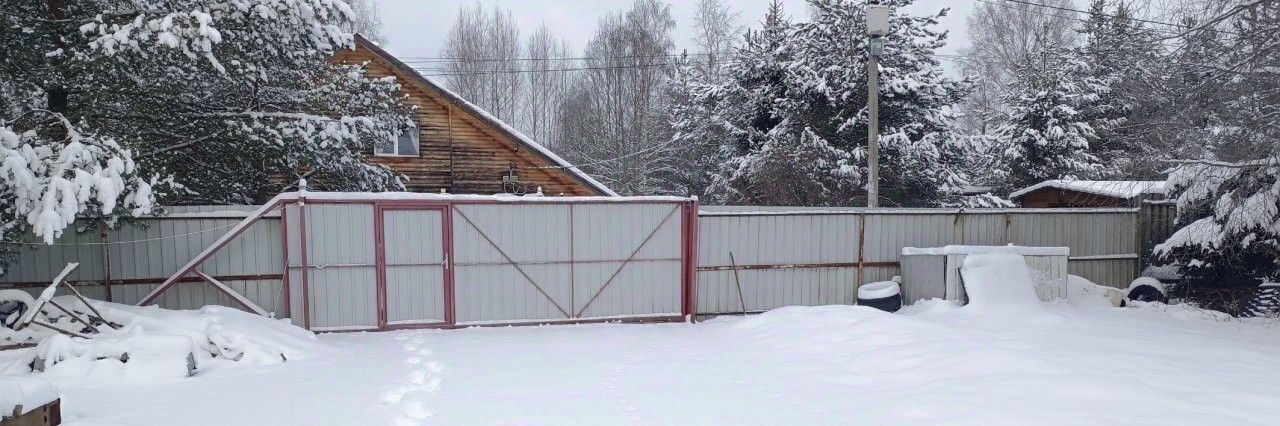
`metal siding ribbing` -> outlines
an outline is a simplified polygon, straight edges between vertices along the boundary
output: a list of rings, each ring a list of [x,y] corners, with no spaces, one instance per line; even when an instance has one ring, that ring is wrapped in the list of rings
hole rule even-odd
[[[423,322],[443,322],[445,318],[442,213],[437,210],[388,210],[383,212],[384,252],[387,313],[387,321],[391,323]]]
[[[1121,288],[1127,288],[1130,282],[1136,277],[1134,271],[1135,260],[1125,259],[1101,259],[1097,260],[1074,260],[1069,262],[1068,269],[1070,274],[1080,276],[1100,285]]]
[[[107,231],[107,245],[103,246],[101,231],[73,232],[86,225],[78,221],[51,246],[38,245],[20,252],[18,259],[0,279],[0,283],[32,283],[21,288],[35,294],[69,262],[79,262],[80,266],[69,276],[68,281],[75,283],[86,297],[107,300],[107,288],[100,284],[108,278],[104,258],[110,262],[111,300],[120,303],[135,303],[158,283],[242,219],[234,217],[205,217],[193,215],[189,217],[142,218],[136,223]],[[264,218],[238,238],[200,270],[212,275],[269,275],[282,273],[279,218]],[[230,298],[200,283],[181,282],[175,286],[180,295],[160,299],[156,303],[169,308],[187,308],[230,303]],[[280,311],[269,306],[280,306],[281,288],[279,279],[225,282],[233,288],[240,288],[247,297],[270,311]],[[169,209],[188,213],[217,211],[216,206]]]
[[[698,309],[700,313],[725,313],[742,311],[745,303],[747,311],[760,311],[788,305],[814,305],[852,302],[857,273],[855,267],[812,267],[821,264],[847,264],[856,262],[859,256],[857,237],[860,218],[855,214],[831,214],[827,215],[761,215],[703,216],[698,219],[698,267],[738,267],[736,278],[733,270],[704,270],[698,272]],[[807,265],[811,267],[784,269],[748,269],[760,265]]]
[[[876,210],[854,209],[843,211],[795,208],[761,208],[767,213],[751,213],[752,208],[726,208],[717,213],[703,213],[699,225],[699,267],[728,266],[728,251],[733,251],[740,269],[736,282],[731,270],[703,271],[698,272],[699,313],[720,313],[741,311],[737,285],[740,281],[748,311],[784,306],[851,302],[827,302],[839,298],[821,292],[848,290],[848,301],[853,299],[853,278],[817,269],[783,270],[750,270],[742,265],[824,263],[853,254],[846,262],[857,261],[857,217],[866,217],[863,261],[874,264],[862,266],[862,282],[883,281],[900,274],[900,267],[874,263],[899,261],[902,247],[937,247],[951,244],[982,245],[1069,246],[1072,256],[1109,256],[1134,254],[1135,213],[1121,210],[980,210],[928,209]],[[1134,260],[1070,260],[1067,270],[1103,284],[1133,279]],[[942,289],[911,288],[909,298],[941,296]],[[1044,265],[1043,269],[1054,269],[1053,274],[1061,274],[1062,265]],[[822,221],[847,219],[847,227]],[[817,223],[815,233],[805,226]],[[847,251],[840,243],[853,245]],[[837,268],[838,272],[858,270]]]
[[[455,206],[455,217],[453,221],[456,308],[459,322],[550,319],[566,318],[557,308],[569,309],[570,293],[570,272],[569,205],[530,205],[482,204]],[[520,268],[507,261],[508,255]]]
[[[573,228],[575,259],[587,262],[575,265],[573,280],[573,310],[585,318],[643,314],[680,313],[680,257],[682,252],[680,204],[594,204],[574,205]]]
[[[597,204],[549,204],[490,204],[456,205],[453,223],[457,319],[460,323],[607,317],[681,312],[681,205],[673,203]]]
[[[1068,261],[1071,274],[1081,276],[1098,284],[1123,287],[1136,277],[1137,267],[1137,218],[1135,213],[1064,213],[1053,213],[1013,214],[1011,234],[1015,236],[1013,242],[1019,245],[1034,246],[1070,246],[1072,260]],[[1133,255],[1125,259],[1078,259],[1079,257]]]
[[[308,280],[313,328],[352,328],[377,326],[377,298],[373,206],[361,204],[313,204],[306,205],[307,231],[306,239],[309,257]]]

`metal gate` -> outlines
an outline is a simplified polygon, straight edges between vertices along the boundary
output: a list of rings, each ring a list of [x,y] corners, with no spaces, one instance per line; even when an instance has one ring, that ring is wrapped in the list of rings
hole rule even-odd
[[[380,327],[411,325],[442,324],[448,323],[446,277],[448,258],[444,245],[445,215],[443,208],[427,208],[407,206],[379,206],[377,213],[379,221],[376,225],[380,239],[377,244],[378,252],[380,319]]]
[[[682,313],[684,294],[685,227],[690,214],[683,214],[685,204],[665,202],[661,203],[613,203],[455,204],[453,212],[457,323],[563,320],[622,317],[659,316],[678,317]]]
[[[251,214],[182,267],[140,303],[149,303],[207,262],[219,262],[218,252],[265,215],[280,211],[281,262],[284,269],[282,295],[288,315],[306,328],[319,331],[342,331],[491,324],[514,324],[616,320],[677,320],[694,313],[697,209],[696,200],[671,197],[563,197],[529,198],[397,193],[305,193],[285,193]]]

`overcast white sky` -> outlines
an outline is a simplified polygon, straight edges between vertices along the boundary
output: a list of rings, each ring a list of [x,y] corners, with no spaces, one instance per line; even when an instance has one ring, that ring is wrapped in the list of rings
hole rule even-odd
[[[557,33],[566,38],[577,50],[581,50],[593,34],[598,19],[608,13],[625,10],[632,0],[376,0],[381,10],[381,16],[391,52],[402,57],[438,57],[444,39],[461,6],[478,1],[489,8],[496,4],[512,11],[524,35],[531,33],[539,24],[546,23]],[[940,28],[949,31],[948,45],[938,53],[955,53],[959,47],[966,45],[965,19],[977,3],[973,0],[917,0],[910,9],[914,14],[935,13],[945,7],[951,8],[947,17],[943,18]],[[668,0],[677,23],[675,37],[678,48],[692,50],[691,33],[695,0]],[[741,12],[740,23],[756,27],[763,17],[771,0],[730,0],[729,5]],[[784,7],[793,18],[804,19],[808,16],[804,0],[783,0]]]

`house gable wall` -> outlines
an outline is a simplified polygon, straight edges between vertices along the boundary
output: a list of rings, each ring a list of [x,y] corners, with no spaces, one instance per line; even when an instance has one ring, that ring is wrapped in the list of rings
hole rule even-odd
[[[502,177],[508,173],[509,166],[514,165],[525,190],[531,193],[540,187],[546,195],[606,195],[572,177],[570,172],[548,161],[531,149],[525,148],[464,108],[454,104],[436,89],[408,76],[393,63],[361,45],[354,50],[341,52],[334,59],[340,63],[367,63],[366,74],[373,78],[396,76],[409,102],[417,107],[415,118],[420,130],[420,155],[416,157],[393,157],[368,155],[371,162],[385,165],[407,176],[406,190],[417,192],[439,192],[443,190],[457,194],[492,194],[504,192]]]

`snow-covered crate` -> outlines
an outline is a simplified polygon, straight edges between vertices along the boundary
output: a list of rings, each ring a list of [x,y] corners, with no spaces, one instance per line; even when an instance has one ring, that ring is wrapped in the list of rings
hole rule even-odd
[[[949,245],[944,247],[924,248],[907,247],[902,249],[900,260],[903,278],[902,289],[904,303],[933,298],[937,298],[965,303],[967,299],[960,270],[967,255],[982,253],[1008,253],[1022,255],[1032,275],[1037,296],[1044,301],[1066,297],[1066,283],[1068,271],[1069,247],[973,246]]]

